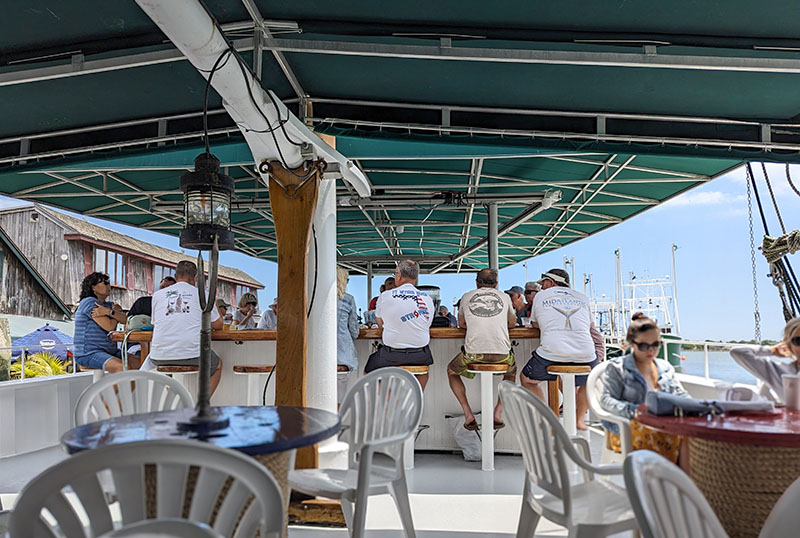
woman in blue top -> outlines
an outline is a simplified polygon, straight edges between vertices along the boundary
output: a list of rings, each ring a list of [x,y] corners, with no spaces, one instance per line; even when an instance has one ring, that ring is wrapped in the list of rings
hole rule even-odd
[[[688,395],[675,376],[674,368],[665,360],[656,358],[661,342],[661,334],[657,323],[640,312],[633,315],[626,338],[632,352],[611,361],[601,377],[602,389],[600,404],[603,409],[613,414],[630,419],[633,449],[651,449],[684,466],[688,465],[688,455],[687,444],[681,442],[681,438],[651,430],[643,426],[633,418],[636,407],[642,404],[648,391],[660,391],[680,395]],[[603,425],[609,430],[611,448],[617,451],[619,446],[618,426],[604,421]]]
[[[108,372],[118,372],[124,370],[118,347],[108,338],[108,333],[116,329],[118,323],[126,323],[126,316],[120,306],[107,301],[110,294],[110,283],[108,275],[100,272],[94,272],[87,276],[82,283],[79,305],[75,313],[74,342],[74,353],[77,364],[84,367],[95,369],[103,369]],[[139,356],[128,354],[128,369],[139,369]]]
[[[337,334],[337,365],[346,367],[350,373],[358,369],[358,357],[355,347],[355,341],[359,334],[359,328],[355,301],[352,295],[346,293],[346,289],[349,278],[347,271],[342,268],[337,268],[337,311],[338,315]],[[338,402],[342,401],[350,375],[343,375],[338,377]]]

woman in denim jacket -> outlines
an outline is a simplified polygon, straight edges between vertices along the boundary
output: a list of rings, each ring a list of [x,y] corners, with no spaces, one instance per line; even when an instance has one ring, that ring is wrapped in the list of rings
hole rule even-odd
[[[337,377],[338,384],[337,389],[337,400],[341,403],[347,387],[351,373],[357,370],[358,364],[358,357],[355,347],[355,341],[359,334],[359,328],[355,301],[352,295],[346,293],[346,289],[349,278],[347,270],[337,267],[337,313],[338,317],[337,332],[337,365],[347,367],[348,375],[341,375]]]
[[[601,378],[602,388],[600,404],[603,409],[614,414],[631,420],[633,450],[645,448],[658,452],[674,462],[682,460],[686,464],[687,458],[678,458],[685,450],[686,443],[682,443],[679,437],[653,431],[643,426],[634,419],[635,409],[644,402],[647,391],[655,390],[680,395],[688,395],[675,376],[674,368],[665,360],[656,358],[661,342],[661,335],[657,323],[641,313],[637,313],[633,316],[626,338],[632,352],[620,358],[614,359],[606,368]],[[608,429],[611,448],[619,452],[619,430],[616,424],[606,422],[602,424]]]

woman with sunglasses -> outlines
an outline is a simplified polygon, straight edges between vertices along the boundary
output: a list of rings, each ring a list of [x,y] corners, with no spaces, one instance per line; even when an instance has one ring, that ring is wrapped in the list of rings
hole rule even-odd
[[[784,401],[782,375],[797,375],[800,371],[800,322],[800,318],[794,318],[787,323],[783,331],[783,339],[781,343],[771,346],[739,346],[731,349],[730,353],[736,362],[749,372],[768,385],[775,393],[780,401]],[[780,359],[794,358],[790,361]]]
[[[123,365],[117,345],[109,339],[108,333],[116,329],[118,323],[125,323],[127,319],[120,306],[107,300],[111,292],[109,276],[100,272],[94,272],[85,277],[81,285],[80,302],[75,313],[74,342],[75,361],[82,367],[94,369],[102,369],[110,373],[122,371]],[[128,354],[128,369],[139,369],[139,355]]]
[[[254,329],[256,328],[256,323],[253,317],[257,310],[257,299],[255,295],[251,293],[243,293],[238,302],[238,308],[233,312],[232,321],[232,328],[237,330]]]
[[[656,358],[661,344],[661,333],[655,321],[639,312],[633,315],[626,337],[631,353],[613,360],[606,368],[600,380],[602,384],[601,406],[608,412],[629,419],[631,423],[633,449],[648,449],[658,452],[667,458],[684,466],[688,465],[688,450],[679,437],[654,431],[643,426],[634,419],[635,409],[644,402],[647,391],[661,391],[679,395],[688,395],[675,376],[674,368],[665,360]],[[603,426],[609,430],[609,439],[611,448],[620,453],[620,444],[618,426],[604,421]]]

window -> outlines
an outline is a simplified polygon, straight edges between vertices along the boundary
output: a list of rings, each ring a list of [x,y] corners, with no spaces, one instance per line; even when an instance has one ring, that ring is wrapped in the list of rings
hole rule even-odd
[[[237,303],[244,293],[251,293],[255,294],[255,292],[252,288],[248,286],[236,285],[235,290],[235,302]]]
[[[154,264],[153,267],[154,272],[153,281],[156,286],[157,286],[165,276],[173,276],[174,278],[175,269],[174,267],[164,266],[165,265]]]
[[[95,247],[95,261],[94,266],[96,271],[108,274],[111,285],[122,287],[127,287],[127,259],[123,254]]]

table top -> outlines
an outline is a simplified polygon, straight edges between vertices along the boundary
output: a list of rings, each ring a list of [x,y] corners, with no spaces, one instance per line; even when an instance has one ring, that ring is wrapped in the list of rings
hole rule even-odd
[[[105,446],[146,440],[169,439],[198,439],[226,448],[234,449],[249,455],[256,455],[280,452],[314,444],[339,432],[341,426],[338,415],[321,409],[287,406],[226,406],[211,408],[230,420],[229,426],[201,438],[192,431],[178,431],[177,423],[189,421],[196,411],[191,408],[123,416],[87,424],[67,431],[61,440],[68,453],[72,454],[85,450]]]
[[[636,410],[635,419],[649,427],[666,433],[709,440],[749,445],[800,448],[800,411],[788,409],[784,407],[776,408],[775,414],[729,414],[711,417],[689,417],[657,416],[648,412],[645,405],[640,405]]]

